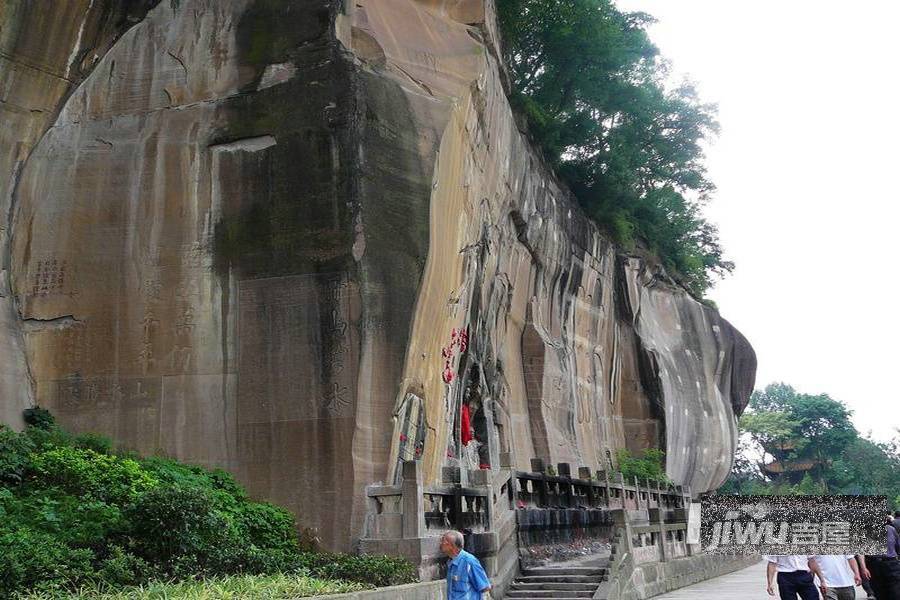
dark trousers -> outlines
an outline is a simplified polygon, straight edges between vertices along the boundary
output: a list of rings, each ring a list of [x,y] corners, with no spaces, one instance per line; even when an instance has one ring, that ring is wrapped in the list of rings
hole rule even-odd
[[[861,577],[861,585],[868,597],[874,597],[874,591],[871,585],[870,580],[864,577]]]
[[[803,600],[819,600],[820,596],[818,590],[815,585],[812,573],[808,571],[795,571],[793,572],[779,572],[777,575],[777,581],[779,593],[781,600],[797,600],[797,595]]]
[[[862,566],[859,557],[855,558],[860,571],[861,583],[862,587],[866,593],[870,597],[874,597],[874,592],[871,586],[870,582],[862,573]]]
[[[871,557],[867,557],[867,564],[872,576],[870,582],[876,597],[879,600],[900,600],[900,562],[895,559],[891,559]]]

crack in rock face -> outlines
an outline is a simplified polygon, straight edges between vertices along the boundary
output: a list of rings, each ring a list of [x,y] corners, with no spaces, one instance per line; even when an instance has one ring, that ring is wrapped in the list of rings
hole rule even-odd
[[[82,324],[81,320],[75,318],[71,315],[66,315],[62,316],[49,318],[26,318],[21,320],[25,331],[29,333],[50,330],[61,330]]]

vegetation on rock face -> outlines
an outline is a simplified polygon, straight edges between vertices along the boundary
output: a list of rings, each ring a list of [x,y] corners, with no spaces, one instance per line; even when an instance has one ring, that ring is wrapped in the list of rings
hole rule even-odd
[[[687,82],[673,89],[666,89],[667,66],[645,32],[653,18],[643,13],[621,13],[611,0],[498,0],[497,7],[505,58],[514,84],[510,103],[527,118],[529,132],[590,216],[628,248],[639,238],[660,257],[671,273],[699,298],[711,284],[712,277],[732,271],[734,265],[723,258],[716,228],[703,218],[699,208],[714,190],[704,167],[703,141],[718,131],[714,106],[700,102],[693,86]]]
[[[853,413],[843,404],[825,394],[813,395],[799,393],[788,385],[779,382],[753,393],[747,410],[740,420],[741,441],[731,474],[719,491],[723,493],[800,495],[817,494],[884,495],[900,508],[900,439],[887,443],[880,443],[860,435],[849,420]],[[781,471],[760,468],[766,465],[783,464]]]
[[[82,587],[119,594],[123,586],[148,585],[154,582],[220,578],[235,575],[266,575],[285,574],[382,586],[415,581],[415,569],[408,561],[389,557],[337,555],[312,552],[298,541],[293,514],[271,504],[252,501],[230,474],[157,457],[146,458],[114,451],[109,440],[95,435],[72,436],[56,426],[48,412],[33,412],[25,417],[29,427],[20,434],[0,425],[0,565],[0,598],[23,594],[62,594]],[[192,583],[184,583],[185,594],[155,597],[218,598],[214,595],[192,595]],[[231,579],[221,585],[249,586],[253,580]],[[138,589],[110,598],[143,598]],[[327,584],[322,589],[338,591],[354,587]],[[321,588],[325,583],[309,580],[296,584]]]
[[[618,471],[622,473],[626,483],[637,478],[642,485],[647,479],[663,483],[672,483],[665,471],[665,454],[662,450],[650,448],[643,451],[642,457],[633,456],[627,449],[618,449],[617,456]]]

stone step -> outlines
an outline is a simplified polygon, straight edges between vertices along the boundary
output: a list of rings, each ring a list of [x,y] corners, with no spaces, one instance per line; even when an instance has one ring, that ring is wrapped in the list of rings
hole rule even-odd
[[[599,584],[589,582],[585,583],[565,582],[535,582],[537,583],[515,581],[510,588],[513,590],[561,590],[584,591],[592,591],[596,589]]]
[[[522,600],[531,598],[552,599],[589,598],[593,598],[593,591],[552,590],[511,590],[506,594],[505,598],[509,600]]]
[[[606,572],[606,568],[588,567],[566,567],[562,568],[544,567],[525,568],[521,573],[525,576],[603,576]]]
[[[604,579],[604,575],[531,575],[520,577],[516,580],[519,582],[531,583],[550,582],[594,583],[598,584]]]

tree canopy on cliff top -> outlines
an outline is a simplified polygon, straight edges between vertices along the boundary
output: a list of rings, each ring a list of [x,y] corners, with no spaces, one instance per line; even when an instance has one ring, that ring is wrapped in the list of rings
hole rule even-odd
[[[702,217],[700,208],[715,188],[707,178],[702,142],[718,131],[714,105],[701,103],[691,83],[667,90],[668,67],[645,31],[654,19],[645,13],[623,13],[609,0],[497,0],[497,6],[505,57],[514,85],[510,102],[528,118],[529,132],[589,215],[628,248],[639,238],[660,257],[671,273],[699,298],[711,286],[712,278],[730,272],[734,265],[723,258],[716,228]]]

